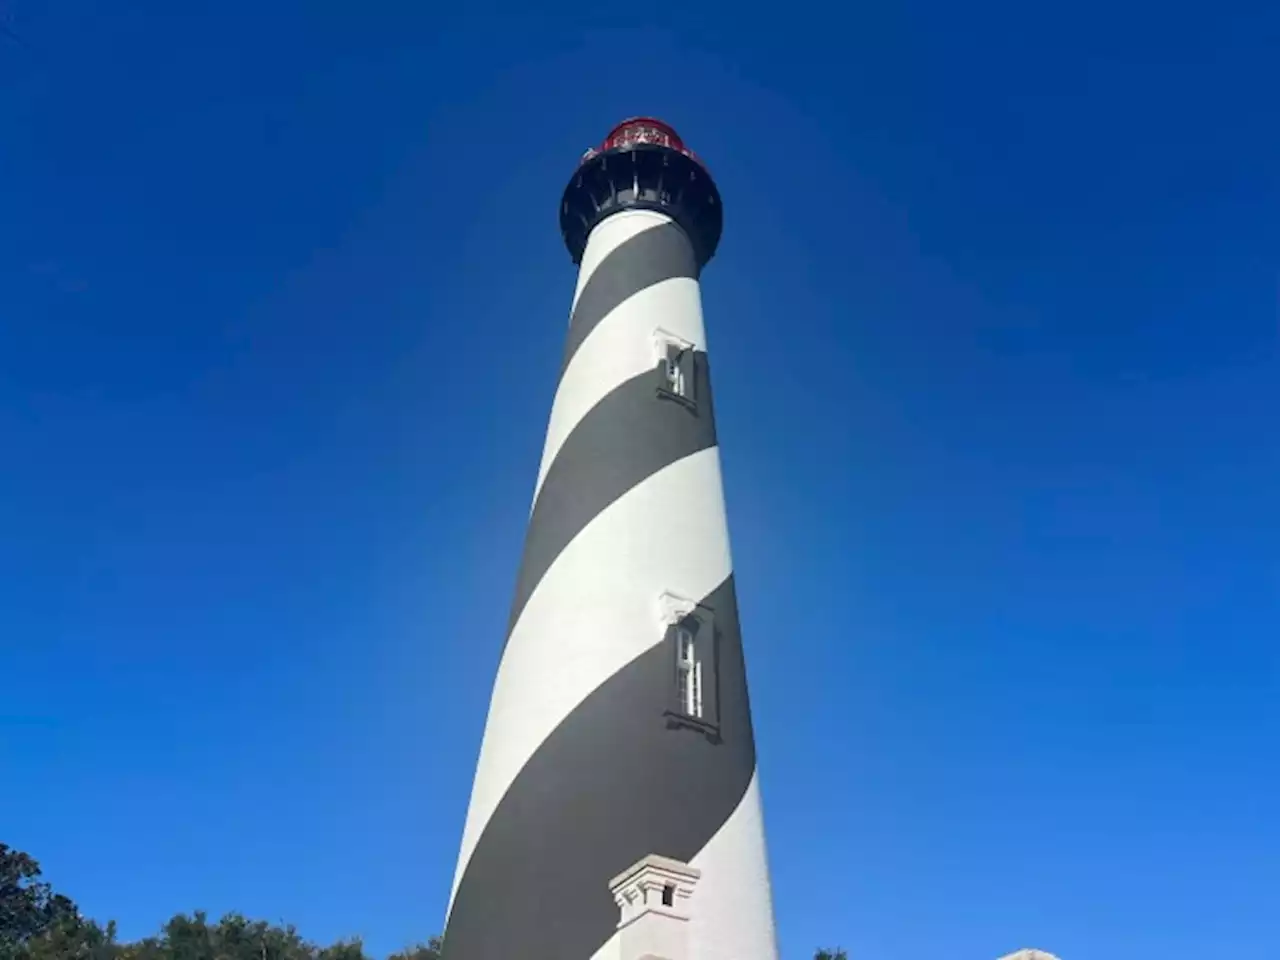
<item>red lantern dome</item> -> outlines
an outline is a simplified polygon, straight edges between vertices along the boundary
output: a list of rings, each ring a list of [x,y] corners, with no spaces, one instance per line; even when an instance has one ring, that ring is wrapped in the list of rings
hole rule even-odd
[[[641,144],[652,144],[672,149],[701,162],[695,153],[687,147],[673,127],[661,120],[650,117],[634,117],[623,121],[614,128],[605,139],[598,150],[589,150],[583,159],[588,159],[598,152],[625,149]]]

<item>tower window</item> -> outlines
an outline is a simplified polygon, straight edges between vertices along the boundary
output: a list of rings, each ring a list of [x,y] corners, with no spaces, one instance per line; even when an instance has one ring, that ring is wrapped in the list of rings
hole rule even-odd
[[[689,408],[695,408],[697,373],[696,368],[697,354],[693,344],[665,331],[659,330],[654,332],[657,351],[658,392],[660,396],[677,400]]]
[[[678,726],[691,726],[713,735],[718,733],[719,719],[717,701],[717,637],[711,610],[701,605],[689,603],[688,612],[681,612],[667,628],[667,642],[673,654],[674,670],[669,705],[666,712],[669,721]]]
[[[671,907],[674,905],[674,899],[675,889],[674,885],[668,884],[663,886],[662,895],[662,906]]]

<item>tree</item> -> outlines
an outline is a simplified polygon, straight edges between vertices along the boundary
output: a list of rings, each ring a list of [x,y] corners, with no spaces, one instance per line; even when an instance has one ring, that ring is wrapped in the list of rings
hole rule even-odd
[[[110,924],[104,929],[94,922],[76,915],[61,918],[38,936],[31,939],[18,956],[25,960],[120,960],[119,946],[115,942],[114,924]]]
[[[75,904],[42,881],[39,864],[28,855],[0,843],[0,960],[368,960],[359,941],[344,941],[323,948],[304,940],[294,927],[252,921],[238,914],[228,914],[213,924],[203,912],[176,915],[163,926],[158,935],[131,944],[117,944],[114,922],[104,927],[81,916]],[[435,941],[409,955],[415,960],[438,958]]]
[[[440,960],[442,948],[442,940],[438,937],[430,939],[426,944],[419,944],[391,956],[387,960]]]
[[[281,926],[250,920],[239,914],[227,914],[215,923],[210,923],[205,913],[198,911],[190,915],[177,915],[169,921],[158,936],[122,948],[114,960],[367,960],[361,944],[354,941],[343,941],[324,948],[306,941],[292,925]]]
[[[67,897],[53,893],[50,885],[40,880],[41,872],[38,862],[29,855],[0,843],[0,960],[19,957],[30,942],[79,918],[75,906]]]
[[[847,953],[843,948],[836,948],[834,949],[819,949],[815,955],[814,960],[848,960]]]

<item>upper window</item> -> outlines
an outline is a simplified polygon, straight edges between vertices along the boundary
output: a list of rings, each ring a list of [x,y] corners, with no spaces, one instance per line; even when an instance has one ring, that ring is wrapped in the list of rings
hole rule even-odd
[[[657,369],[659,376],[658,388],[660,395],[679,400],[692,408],[696,400],[696,352],[692,344],[662,331],[656,331],[655,342],[658,349]]]
[[[687,351],[675,344],[668,344],[666,355],[663,360],[663,371],[666,389],[677,396],[686,397],[686,375],[684,367],[684,355]]]

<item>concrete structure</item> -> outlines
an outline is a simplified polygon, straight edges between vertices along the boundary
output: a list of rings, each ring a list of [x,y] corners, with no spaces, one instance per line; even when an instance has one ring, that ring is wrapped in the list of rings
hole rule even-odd
[[[701,871],[665,857],[649,855],[616,877],[608,884],[620,911],[616,951],[610,960],[690,960],[689,927],[693,908],[692,899]]]
[[[1046,952],[1034,949],[1022,949],[999,959],[1001,960],[1060,960],[1057,957]]]
[[[580,271],[502,657],[492,695],[451,895],[444,945],[444,960],[639,960],[629,950],[676,952],[664,960],[776,960],[777,954],[754,744],[721,478],[698,275],[718,246],[722,223],[719,193],[701,162],[665,123],[641,118],[617,126],[599,150],[587,150],[562,197],[562,237]],[[678,897],[671,907],[632,899],[665,877]],[[619,899],[645,909],[619,924]]]

